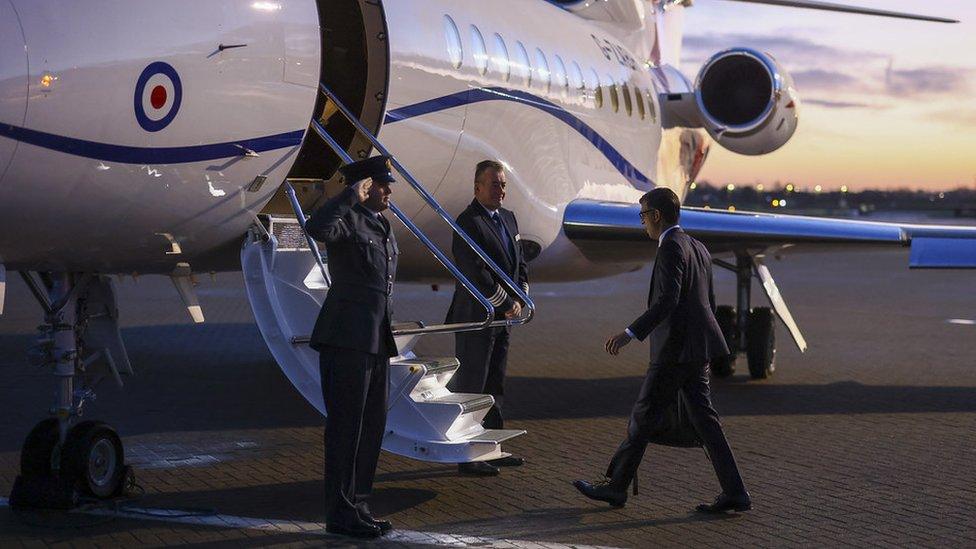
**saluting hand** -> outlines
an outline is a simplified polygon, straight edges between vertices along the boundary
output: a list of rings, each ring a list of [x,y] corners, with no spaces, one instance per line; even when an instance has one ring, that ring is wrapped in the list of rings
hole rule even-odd
[[[372,185],[372,178],[368,178],[360,181],[352,185],[352,187],[357,196],[360,203],[365,202],[367,198]]]
[[[619,353],[620,349],[629,343],[632,338],[625,332],[621,332],[612,336],[607,340],[605,348],[608,353],[615,356]]]

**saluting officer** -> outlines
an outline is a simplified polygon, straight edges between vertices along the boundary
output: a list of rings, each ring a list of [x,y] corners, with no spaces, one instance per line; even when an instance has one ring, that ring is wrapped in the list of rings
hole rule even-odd
[[[319,352],[322,390],[327,413],[325,432],[325,482],[327,531],[355,537],[372,538],[392,530],[389,521],[376,520],[371,514],[365,500],[370,495],[386,423],[389,359],[398,354],[391,327],[391,299],[396,270],[398,250],[389,222],[381,213],[388,208],[393,178],[388,157],[378,156],[349,164],[339,169],[348,187],[315,212],[305,225],[309,234],[326,245],[332,284],[311,336],[310,346]]]
[[[519,231],[514,213],[502,207],[507,181],[503,164],[494,160],[485,160],[476,165],[473,198],[471,203],[457,218],[457,223],[510,278],[528,292],[527,265],[521,249]],[[461,365],[447,386],[454,392],[491,394],[496,402],[483,419],[483,427],[490,429],[503,429],[502,405],[510,329],[506,326],[486,330],[455,333],[456,354]],[[523,303],[504,289],[493,272],[458,235],[454,235],[452,250],[457,266],[465,275],[489,300],[494,307],[495,319],[513,319],[520,316]],[[482,305],[457,282],[447,319],[449,323],[482,320],[484,316]],[[493,476],[499,473],[498,466],[520,466],[525,462],[521,457],[510,456],[490,461],[458,464],[462,475]]]

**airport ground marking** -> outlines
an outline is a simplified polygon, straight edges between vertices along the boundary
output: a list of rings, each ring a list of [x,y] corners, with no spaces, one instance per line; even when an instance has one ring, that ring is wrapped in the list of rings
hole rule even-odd
[[[326,532],[325,523],[274,519],[253,518],[219,514],[188,514],[186,510],[127,507],[112,509],[102,507],[82,508],[73,512],[91,515],[136,520],[147,520],[196,526],[255,530],[272,533],[299,534],[337,539],[349,539]],[[437,546],[442,547],[467,547],[521,549],[613,549],[608,547],[538,541],[504,539],[458,534],[404,530],[397,529],[376,541],[385,542]],[[7,498],[0,497],[0,508],[6,507],[10,504]]]

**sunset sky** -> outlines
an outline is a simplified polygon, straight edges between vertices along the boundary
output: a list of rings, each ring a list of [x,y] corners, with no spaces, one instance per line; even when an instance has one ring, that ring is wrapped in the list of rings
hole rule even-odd
[[[831,190],[845,184],[853,189],[910,187],[931,189],[976,188],[976,35],[976,3],[971,0],[844,0],[861,6],[942,16],[962,20],[952,25],[736,3],[720,0],[697,0],[686,13],[682,70],[693,79],[703,61],[712,53],[732,45],[750,46],[771,53],[793,74],[802,100],[799,126],[792,140],[778,151],[762,157],[743,157],[714,146],[699,180],[745,184],[789,182],[808,187],[819,184]]]

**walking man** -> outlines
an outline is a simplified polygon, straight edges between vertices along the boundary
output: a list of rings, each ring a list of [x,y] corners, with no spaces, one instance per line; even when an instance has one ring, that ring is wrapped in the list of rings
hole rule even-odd
[[[473,201],[457,218],[457,223],[514,282],[528,293],[527,267],[522,251],[518,226],[514,213],[502,207],[506,192],[507,181],[503,165],[495,160],[486,160],[476,164]],[[450,391],[468,393],[487,393],[494,397],[495,403],[483,419],[483,427],[490,429],[503,429],[502,409],[505,374],[509,344],[510,326],[478,331],[455,333],[456,354],[461,365],[448,385]],[[519,317],[523,304],[514,296],[509,295],[491,270],[466,243],[462,238],[455,234],[452,249],[456,264],[463,273],[494,306],[495,319],[513,319]],[[476,321],[484,319],[483,306],[457,282],[447,318],[447,323]],[[487,462],[460,463],[459,470],[461,474],[479,476],[497,476],[499,466],[520,466],[525,462],[521,457],[510,456]]]
[[[327,413],[325,432],[325,480],[327,528],[329,532],[361,538],[373,538],[390,531],[392,527],[388,521],[374,519],[365,500],[370,495],[386,423],[389,359],[398,354],[391,327],[391,297],[396,270],[398,250],[389,222],[381,212],[388,208],[393,178],[388,157],[378,156],[346,165],[339,169],[348,187],[315,212],[305,225],[309,234],[326,245],[332,284],[311,336],[310,346],[319,352],[322,390]]]
[[[660,186],[640,198],[640,218],[649,237],[659,242],[649,290],[648,309],[625,330],[609,338],[606,344],[606,351],[614,356],[633,339],[644,340],[650,337],[650,365],[630,417],[627,435],[610,462],[605,481],[594,483],[578,480],[573,483],[586,497],[622,507],[627,499],[627,489],[633,480],[636,489],[636,474],[648,442],[667,429],[675,414],[669,412],[676,407],[682,407],[706,450],[723,490],[712,504],[700,504],[696,510],[708,513],[750,510],[751,504],[717,413],[711,404],[709,382],[709,361],[730,353],[714,315],[715,309],[710,255],[702,244],[685,233],[679,226],[680,203],[676,193]]]

